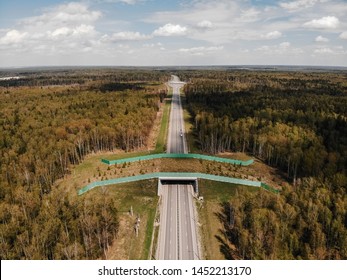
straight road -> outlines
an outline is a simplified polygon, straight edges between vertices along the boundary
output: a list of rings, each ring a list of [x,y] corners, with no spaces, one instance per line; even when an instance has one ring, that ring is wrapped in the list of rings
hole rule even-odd
[[[185,83],[179,81],[178,76],[172,76],[172,80],[169,82],[169,86],[172,87],[173,91],[171,107],[169,127],[169,133],[167,147],[167,153],[187,153],[187,145],[186,145],[184,129],[183,114],[181,103],[180,94],[180,90],[184,85]]]
[[[161,190],[162,196],[162,201],[160,210],[161,216],[159,235],[159,241],[157,253],[157,259],[173,260],[184,259],[191,260],[199,258],[198,244],[193,196],[193,185],[180,185],[175,183],[171,185],[163,185]],[[187,153],[187,145],[185,140],[183,114],[180,97],[180,90],[184,85],[177,76],[172,76],[169,86],[173,87],[173,92],[170,118],[169,133],[167,147],[167,153]]]

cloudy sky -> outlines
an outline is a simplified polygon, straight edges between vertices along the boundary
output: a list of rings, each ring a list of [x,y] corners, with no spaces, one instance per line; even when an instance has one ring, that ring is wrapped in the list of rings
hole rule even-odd
[[[83,0],[74,2],[55,0],[0,0],[0,67],[17,66],[61,65],[130,65],[134,66],[171,65],[295,65],[312,65],[347,66],[347,0],[195,0],[191,1],[183,0]]]

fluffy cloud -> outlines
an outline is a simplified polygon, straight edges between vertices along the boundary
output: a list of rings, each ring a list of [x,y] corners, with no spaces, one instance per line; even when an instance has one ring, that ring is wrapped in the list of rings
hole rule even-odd
[[[325,2],[328,0],[294,0],[296,1],[284,2],[283,2],[279,4],[282,8],[293,11],[296,10],[307,8],[311,7],[318,3]]]
[[[15,26],[0,30],[0,60],[3,65],[32,64],[40,63],[45,64],[73,64],[78,63],[113,64],[177,64],[179,56],[184,56],[186,64],[230,63],[249,64],[274,63],[291,64],[295,63],[320,64],[346,64],[346,51],[337,49],[336,45],[344,43],[341,39],[347,40],[347,36],[345,16],[347,12],[346,0],[282,0],[278,1],[220,0],[202,0],[186,1],[175,8],[172,4],[167,10],[157,11],[149,0],[78,0],[79,2],[60,4],[44,9],[38,15],[17,21]],[[128,17],[130,6],[140,2],[149,4],[144,11],[136,10],[138,18]],[[108,11],[101,13],[97,7],[106,8],[99,4],[107,2],[118,3],[118,5],[107,5]],[[284,37],[293,44],[286,42],[279,44],[275,41]],[[321,32],[312,38],[312,29]],[[165,48],[157,43],[158,38],[165,43]],[[321,43],[312,44],[312,39]],[[309,52],[314,59],[310,60]],[[147,30],[152,26],[152,31]],[[329,52],[329,47],[334,53]]]
[[[94,26],[82,24],[73,28],[65,27],[58,28],[56,29],[52,32],[48,32],[51,38],[55,39],[59,39],[69,37],[75,37],[89,35],[95,32],[94,27]]]
[[[268,33],[262,36],[265,39],[276,39],[282,37],[282,33],[278,31],[271,31],[273,32],[268,32]]]
[[[335,52],[330,48],[318,48],[320,49],[315,49],[314,52],[316,54],[331,54]]]
[[[106,41],[108,42],[113,41],[111,42],[124,41],[137,41],[146,40],[151,38],[151,36],[145,35],[138,32],[134,32],[124,31],[126,32],[121,32],[115,33],[110,36],[106,35],[103,36],[102,40],[106,42]]]
[[[252,5],[253,1],[237,0],[233,1],[221,0],[211,1],[213,0],[200,0],[194,1],[177,11],[168,11],[156,12],[144,21],[152,23],[158,23],[163,24],[167,22],[179,22],[181,26],[186,26],[189,28],[185,35],[192,40],[205,41],[215,44],[226,44],[241,40],[249,41],[258,40],[264,40],[280,38],[282,34],[280,34],[279,29],[285,31],[298,24],[294,21],[284,23],[280,22],[283,17],[276,14],[280,9],[274,6],[271,9],[262,5]]]
[[[242,10],[240,15],[237,20],[240,22],[245,22],[243,23],[252,22],[257,22],[255,21],[259,20],[259,16],[261,13],[260,11],[253,7],[246,10]]]
[[[279,46],[281,49],[285,49],[289,48],[291,44],[288,42],[283,42],[279,44]]]
[[[159,42],[157,43],[148,43],[141,45],[145,48],[154,49],[158,49],[158,48],[163,51],[163,50],[167,50],[166,49],[163,45],[163,44]]]
[[[101,12],[97,11],[91,11],[87,5],[82,3],[71,2],[66,4],[61,5],[48,9],[41,15],[28,18],[24,19],[21,23],[25,26],[30,26],[39,27],[37,26],[45,27],[66,25],[73,25],[82,23],[86,24],[94,22],[101,17]]]
[[[21,43],[27,36],[28,38],[28,33],[26,32],[20,32],[17,30],[10,30],[1,38],[0,39],[0,45],[9,45]]]
[[[270,55],[276,55],[295,54],[299,54],[303,53],[303,50],[299,48],[293,48],[290,43],[291,42],[283,42],[277,45],[269,46],[265,45],[255,49],[255,51]]]
[[[213,27],[211,26],[213,26],[211,21],[205,20],[198,22],[196,26],[199,28],[204,29],[208,29]]]
[[[342,32],[339,37],[339,38],[343,39],[347,39],[347,31],[343,32]]]
[[[0,32],[0,44],[3,50],[7,50],[8,53],[27,52],[39,53],[43,55],[50,55],[66,53],[67,54],[75,52],[91,51],[93,46],[97,43],[99,35],[94,26],[94,22],[101,17],[101,12],[91,10],[87,4],[71,2],[66,4],[60,5],[43,10],[41,15],[26,18],[18,22],[16,29],[9,31],[1,37]]]
[[[327,16],[319,19],[315,19],[304,23],[304,26],[309,28],[326,29],[336,29],[339,25],[339,20],[337,17],[333,16]]]
[[[323,46],[325,47],[320,47],[313,50],[312,56],[315,57],[323,57],[331,59],[335,58],[338,59],[347,55],[347,50],[345,50],[343,46],[333,46],[327,47],[329,46]],[[334,64],[337,65],[339,64]]]
[[[219,51],[224,49],[224,47],[222,46],[214,46],[210,47],[201,47],[183,48],[179,49],[180,52],[185,53],[195,53],[212,52]]]
[[[313,52],[313,54],[322,55],[322,56],[326,56],[330,55],[330,57],[334,57],[333,56],[337,57],[341,55],[345,56],[347,53],[346,49],[345,51],[343,47],[344,46],[336,46],[332,48],[328,47],[326,47],[316,48]]]
[[[213,1],[209,0],[189,1],[192,3],[182,7],[184,7],[184,9],[173,11],[163,11],[157,12],[151,15],[146,21],[158,23],[169,22],[180,22],[181,24],[185,24],[194,26],[198,22],[202,22],[207,20],[214,23],[218,23],[232,20],[235,16],[240,16],[241,12],[238,5],[239,0],[233,1],[217,0]]]
[[[316,37],[315,40],[317,42],[329,42],[329,39],[324,37],[320,35]]]
[[[182,36],[186,35],[188,30],[186,27],[178,25],[174,25],[170,23],[160,27],[153,32],[153,35],[156,36]]]

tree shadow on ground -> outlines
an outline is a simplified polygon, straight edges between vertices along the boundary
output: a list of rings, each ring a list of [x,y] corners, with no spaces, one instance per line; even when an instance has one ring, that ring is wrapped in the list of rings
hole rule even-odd
[[[239,259],[237,252],[237,248],[236,250],[231,247],[230,244],[232,244],[233,238],[232,231],[230,230],[233,225],[233,212],[231,204],[227,202],[225,202],[220,204],[221,208],[221,211],[213,213],[219,220],[222,224],[224,228],[219,230],[220,235],[215,235],[215,237],[218,241],[220,244],[220,251],[224,256],[226,259],[231,260]]]
[[[235,255],[234,251],[227,242],[225,242],[224,238],[218,235],[215,235],[215,237],[218,241],[221,244],[219,245],[220,251],[227,260],[234,260],[237,259],[233,256]]]

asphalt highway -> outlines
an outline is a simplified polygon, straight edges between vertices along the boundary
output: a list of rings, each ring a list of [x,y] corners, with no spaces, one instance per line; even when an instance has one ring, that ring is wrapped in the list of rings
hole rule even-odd
[[[197,235],[194,203],[193,198],[193,185],[179,185],[177,181],[171,184],[162,186],[161,193],[160,221],[159,240],[157,254],[157,259],[172,260],[184,259],[188,260],[199,259],[198,240]],[[167,148],[167,153],[187,153],[187,146],[185,138],[184,129],[183,114],[179,92],[184,85],[177,76],[173,76],[169,84],[173,89],[173,93],[172,100]]]

